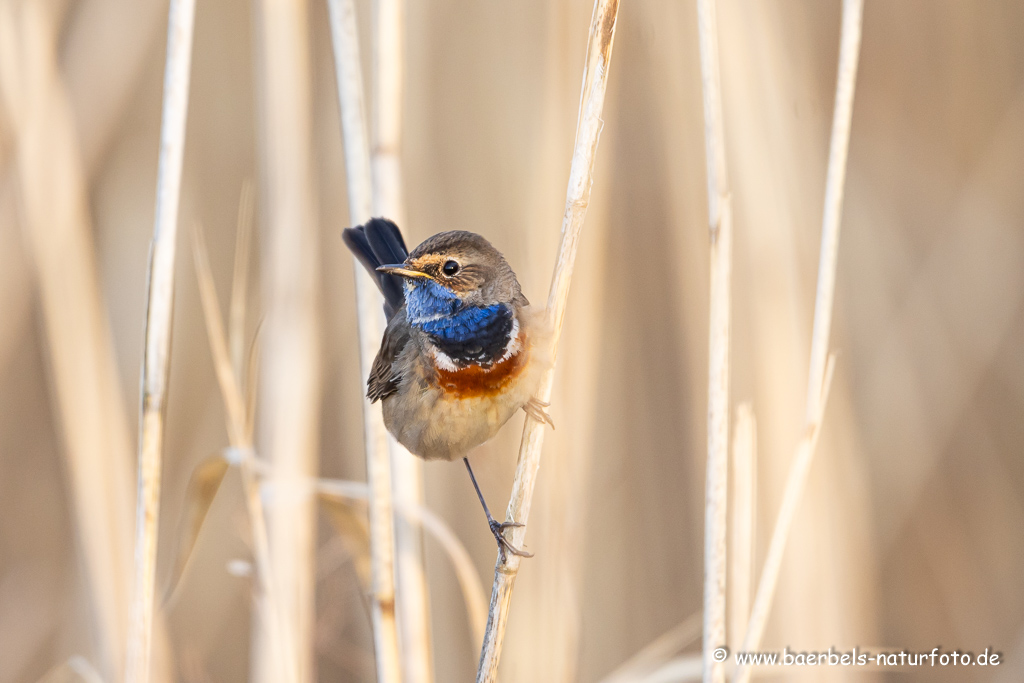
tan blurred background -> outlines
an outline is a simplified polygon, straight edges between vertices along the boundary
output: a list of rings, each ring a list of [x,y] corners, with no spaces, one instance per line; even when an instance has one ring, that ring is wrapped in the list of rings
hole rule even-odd
[[[787,553],[765,645],[807,650],[852,645],[1001,651],[1006,663],[997,669],[932,670],[895,674],[816,670],[786,680],[1024,681],[1024,23],[1020,0],[867,0],[852,131],[832,345],[841,352],[819,451]],[[0,0],[0,592],[0,683],[33,682],[70,655],[83,655],[115,681],[99,625],[120,623],[127,603],[146,263],[153,220],[167,6],[152,0]],[[515,592],[502,666],[503,682],[595,681],[701,607],[708,275],[703,129],[694,1],[622,0],[593,193],[571,296],[551,412],[559,429],[548,435],[527,545],[538,556],[524,564]],[[591,6],[583,1],[410,0],[407,4],[407,74],[403,153],[408,242],[454,227],[481,232],[506,253],[532,302],[544,302],[558,240]],[[839,0],[720,0],[719,12],[726,133],[735,212],[732,402],[751,401],[758,420],[758,569],[801,427],[839,34]],[[241,0],[198,0],[184,174],[158,582],[170,574],[189,473],[202,459],[227,445],[223,412],[203,323],[187,227],[204,224],[223,306],[230,286],[238,196],[245,180],[259,181],[259,96],[253,7]],[[322,395],[319,468],[327,476],[365,480],[351,259],[338,238],[349,212],[326,6],[309,3],[316,215],[321,239]],[[228,574],[228,561],[249,558],[246,518],[237,476],[229,476],[214,502],[177,600],[166,615],[167,648],[157,654],[162,670],[187,683],[248,680],[251,580]],[[320,520],[315,664],[319,681],[369,681],[374,677],[369,618],[354,569]],[[478,653],[448,561],[426,541],[436,681],[471,681]],[[486,586],[490,584],[495,548],[461,465],[428,464],[425,497],[468,547]],[[473,457],[491,508],[503,509],[512,481],[521,417]],[[86,567],[104,566],[116,578],[100,597]],[[121,555],[89,558],[96,537],[123,546]],[[370,3],[359,2],[367,64]],[[96,527],[100,507],[119,524]]]

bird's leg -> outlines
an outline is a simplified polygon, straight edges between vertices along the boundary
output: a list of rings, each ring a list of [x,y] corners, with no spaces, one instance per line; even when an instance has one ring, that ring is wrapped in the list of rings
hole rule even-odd
[[[463,460],[465,464],[473,485],[487,518],[489,527],[497,542],[503,561],[505,550],[521,557],[532,557],[533,554],[515,547],[504,537],[503,532],[506,528],[520,527],[525,525],[515,522],[498,522],[492,515],[487,505],[469,462],[464,456]]]
[[[545,410],[551,403],[543,402],[532,396],[523,407],[524,412],[537,421],[543,423],[549,424],[553,430],[555,427],[554,422],[550,416]]]

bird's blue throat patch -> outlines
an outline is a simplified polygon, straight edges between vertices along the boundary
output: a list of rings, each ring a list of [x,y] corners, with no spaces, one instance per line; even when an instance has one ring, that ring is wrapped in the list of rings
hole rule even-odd
[[[408,321],[413,325],[417,325],[440,318],[455,315],[463,306],[462,302],[453,291],[432,280],[421,279],[416,281],[406,280],[404,284],[404,289]]]
[[[440,351],[460,365],[476,364],[489,365],[500,359],[504,354],[514,327],[514,313],[511,307],[505,304],[496,304],[486,307],[472,306],[466,307],[454,292],[433,281],[406,282],[405,290],[408,322],[430,336],[431,340]]]

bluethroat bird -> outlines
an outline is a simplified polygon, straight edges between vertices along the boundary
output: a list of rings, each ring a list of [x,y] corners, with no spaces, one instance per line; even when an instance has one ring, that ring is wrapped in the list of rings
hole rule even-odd
[[[376,217],[363,225],[343,230],[344,242],[371,274],[384,296],[387,325],[368,380],[368,398],[373,402],[381,401],[385,425],[391,434],[412,453],[427,460],[463,459],[500,551],[531,556],[507,542],[502,531],[518,523],[498,523],[490,513],[466,455],[473,448],[489,440],[520,408],[539,421],[553,424],[544,409],[548,406],[533,397],[546,367],[543,318],[531,309],[514,273],[501,253],[480,235],[465,231],[446,231],[428,238],[410,253],[395,222]]]

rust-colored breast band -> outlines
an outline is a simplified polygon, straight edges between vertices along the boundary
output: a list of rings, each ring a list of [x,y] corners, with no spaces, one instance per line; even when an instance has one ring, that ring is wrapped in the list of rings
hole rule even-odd
[[[438,384],[445,394],[460,398],[474,398],[498,395],[513,381],[519,376],[526,364],[529,354],[524,336],[521,332],[519,339],[521,350],[506,360],[486,368],[478,365],[472,365],[453,371],[436,368]]]

